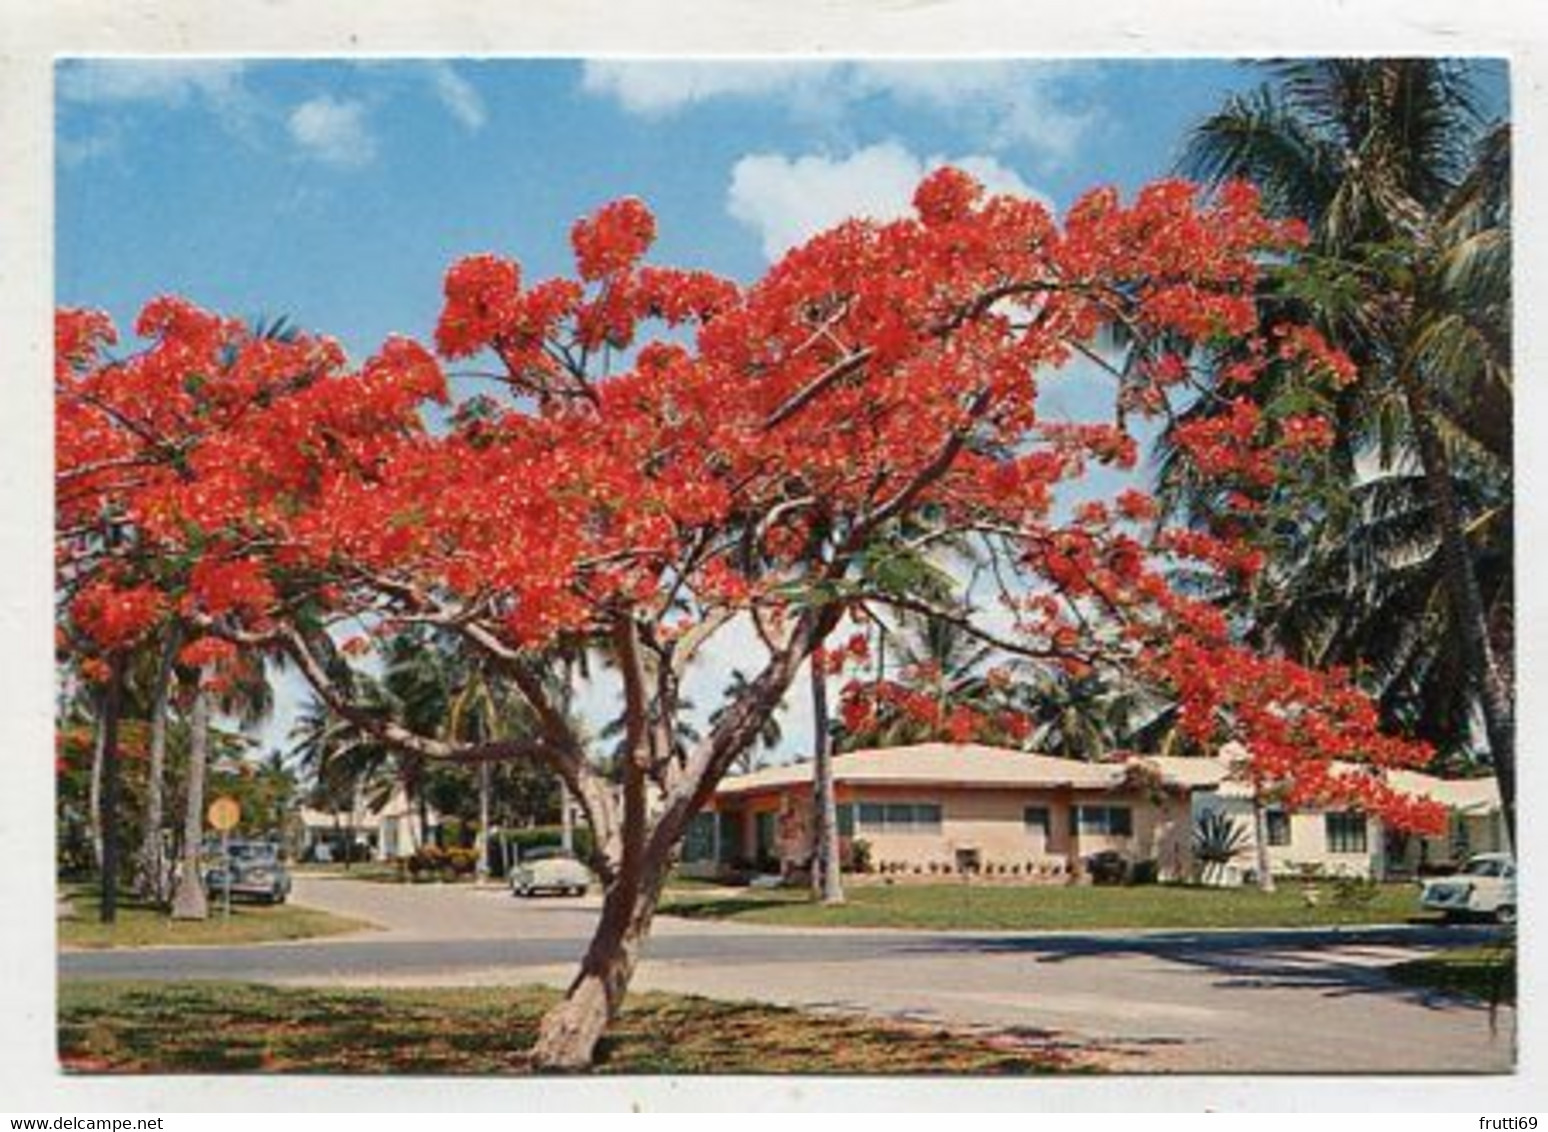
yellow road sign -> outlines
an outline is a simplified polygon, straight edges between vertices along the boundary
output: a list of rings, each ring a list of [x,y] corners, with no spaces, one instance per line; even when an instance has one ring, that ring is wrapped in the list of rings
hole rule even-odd
[[[228,832],[237,825],[240,817],[240,808],[236,798],[229,796],[223,796],[214,800],[208,807],[207,818],[210,825],[217,831],[223,833]]]

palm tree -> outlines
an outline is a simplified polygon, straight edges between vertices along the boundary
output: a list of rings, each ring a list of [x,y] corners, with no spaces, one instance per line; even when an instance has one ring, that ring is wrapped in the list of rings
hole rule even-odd
[[[245,729],[259,725],[272,711],[274,700],[263,653],[247,652],[235,660],[218,684],[212,665],[203,666],[194,678],[194,699],[189,721],[189,759],[181,859],[172,900],[172,918],[202,920],[208,917],[208,907],[199,863],[204,833],[204,794],[208,769],[212,715],[227,716]]]
[[[943,737],[942,725],[955,707],[989,710],[1002,706],[1000,694],[988,680],[985,666],[995,651],[953,619],[912,613],[901,616],[895,630],[890,634],[894,639],[894,664],[902,681],[914,692],[923,694],[933,702],[932,718],[921,718],[882,706],[874,727],[862,732],[844,732],[838,745],[845,750],[926,742]]]
[[[778,717],[787,707],[782,699],[775,711],[769,715],[760,728],[757,744],[740,753],[734,763],[738,773],[751,773],[762,765],[761,753],[771,751],[778,747],[783,738],[783,730]],[[739,668],[733,668],[723,694],[724,703],[709,715],[708,724],[712,729],[717,726],[731,706],[745,694],[749,681],[745,672]]]
[[[1152,698],[1136,685],[1118,684],[1098,673],[1076,676],[1059,671],[1015,687],[1013,694],[1038,723],[1032,737],[1032,747],[1042,753],[1089,761],[1107,757],[1117,750],[1135,745],[1140,736],[1155,729],[1151,725],[1163,714],[1165,706]]]
[[[139,859],[139,885],[142,896],[159,906],[168,896],[168,872],[163,836],[164,787],[167,734],[175,672],[175,660],[182,638],[180,626],[174,622],[165,629],[150,703],[151,725],[145,820]]]
[[[305,705],[290,732],[290,754],[302,775],[310,779],[313,804],[335,815],[335,834],[339,834],[336,815],[344,810],[354,813],[365,796],[383,797],[392,790],[391,757],[387,748],[357,726],[334,715],[314,695]],[[343,846],[346,871],[353,865],[354,846],[353,829]]]
[[[1490,593],[1484,559],[1509,563],[1510,414],[1509,125],[1487,122],[1470,65],[1433,59],[1296,61],[1269,64],[1271,82],[1229,101],[1193,132],[1184,160],[1184,169],[1213,183],[1243,177],[1258,186],[1270,211],[1306,222],[1312,242],[1300,260],[1275,274],[1264,305],[1270,318],[1309,318],[1356,361],[1362,377],[1337,400],[1335,462],[1343,478],[1292,533],[1286,575],[1298,579],[1314,609],[1331,566],[1319,559],[1331,548],[1335,557],[1373,512],[1362,490],[1383,475],[1411,476],[1429,522],[1428,574],[1445,603],[1407,591],[1408,612],[1433,632],[1388,657],[1384,668],[1410,686],[1417,672],[1437,673],[1435,643],[1450,639],[1460,685],[1481,713],[1509,829],[1514,837],[1514,717],[1507,646],[1503,662],[1497,642],[1508,632],[1512,602],[1508,570]],[[1264,630],[1282,648],[1301,646],[1289,624],[1303,612],[1282,610]],[[1378,569],[1361,581],[1398,602],[1403,580]],[[1372,592],[1345,591],[1342,609],[1363,617]],[[1371,633],[1391,617],[1368,620]]]

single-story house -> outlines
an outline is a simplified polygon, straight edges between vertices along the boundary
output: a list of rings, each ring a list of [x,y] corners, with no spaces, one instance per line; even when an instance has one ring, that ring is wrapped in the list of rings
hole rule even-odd
[[[872,871],[924,875],[967,871],[1058,880],[1076,874],[1085,858],[1110,849],[1132,860],[1155,860],[1162,876],[1184,875],[1191,820],[1187,792],[1162,790],[1124,763],[1090,763],[974,744],[925,743],[911,746],[856,751],[836,756],[833,761],[841,852],[852,863],[861,844]],[[723,780],[708,811],[698,817],[685,842],[683,863],[686,870],[708,873],[737,867],[783,872],[809,864],[812,839],[812,764],[798,761]]]
[[[1427,798],[1445,805],[1450,813],[1447,832],[1438,836],[1416,836],[1385,828],[1378,818],[1347,811],[1289,811],[1269,803],[1265,808],[1264,821],[1270,869],[1278,876],[1293,876],[1312,871],[1327,875],[1385,878],[1415,875],[1430,866],[1461,862],[1474,853],[1507,851],[1508,843],[1497,786],[1493,778],[1446,779],[1414,770],[1394,769],[1386,772],[1386,783],[1398,792]],[[1195,823],[1210,810],[1228,816],[1242,831],[1242,853],[1222,870],[1227,884],[1248,879],[1256,867],[1256,830],[1251,787],[1232,774],[1229,748],[1216,759],[1156,758],[1146,760],[1168,778],[1190,782]]]
[[[851,867],[862,854],[874,872],[924,876],[966,872],[1044,880],[1075,879],[1093,854],[1115,851],[1130,863],[1151,862],[1161,880],[1194,877],[1193,830],[1207,811],[1220,811],[1243,825],[1242,852],[1224,872],[1227,882],[1247,879],[1256,863],[1250,790],[1234,777],[1232,748],[1213,758],[1137,757],[1125,761],[1087,762],[972,744],[926,743],[838,754],[833,760],[841,855]],[[1505,845],[1493,779],[1447,780],[1411,771],[1391,771],[1387,779],[1395,789],[1440,800],[1452,810],[1452,828],[1444,838],[1389,837],[1374,818],[1343,812],[1266,812],[1271,868],[1292,875],[1311,865],[1329,874],[1390,876]],[[812,763],[802,761],[725,779],[684,840],[684,871],[706,875],[735,870],[787,872],[808,866],[812,851]]]
[[[420,819],[417,805],[412,805],[403,787],[399,785],[376,806],[371,806],[361,794],[357,794],[352,809],[333,812],[303,807],[300,812],[301,840],[299,855],[302,860],[344,860],[346,845],[364,846],[372,860],[388,861],[412,856],[419,846]],[[431,807],[427,813],[431,830],[440,823],[440,815]]]

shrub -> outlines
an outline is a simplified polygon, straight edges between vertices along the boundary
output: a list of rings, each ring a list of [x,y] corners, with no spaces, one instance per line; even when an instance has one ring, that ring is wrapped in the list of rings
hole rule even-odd
[[[1128,883],[1132,885],[1145,885],[1157,883],[1159,876],[1159,863],[1155,860],[1143,860],[1135,862],[1129,870]]]
[[[1121,854],[1113,850],[1105,850],[1085,858],[1085,868],[1094,885],[1114,885],[1124,883],[1129,871],[1129,866]]]
[[[435,845],[428,845],[417,848],[407,861],[407,868],[412,877],[417,880],[424,874],[438,874],[447,864],[445,852]]]
[[[456,847],[444,851],[444,858],[447,865],[455,876],[466,876],[471,875],[477,870],[478,854],[475,848],[467,847]]]
[[[1380,886],[1374,879],[1344,875],[1334,879],[1332,898],[1335,905],[1345,908],[1359,908],[1368,905],[1379,894]]]
[[[874,865],[871,843],[863,839],[857,839],[852,842],[850,847],[851,867],[857,873],[869,873],[873,871]]]

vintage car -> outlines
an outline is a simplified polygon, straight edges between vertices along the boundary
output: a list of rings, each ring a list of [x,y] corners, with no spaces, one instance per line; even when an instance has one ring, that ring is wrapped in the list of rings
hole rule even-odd
[[[529,851],[513,869],[510,878],[513,894],[522,897],[529,897],[541,892],[550,892],[573,895],[584,895],[591,881],[590,873],[573,855],[558,847],[539,847]]]
[[[263,842],[233,842],[229,845],[230,877],[230,891],[233,897],[247,897],[275,904],[284,903],[290,894],[292,883],[288,869],[280,858],[278,846]],[[226,891],[227,878],[226,860],[217,850],[213,864],[205,872],[206,889],[212,897],[222,897]]]
[[[1502,923],[1514,923],[1516,916],[1516,865],[1508,853],[1488,853],[1473,856],[1458,873],[1421,880],[1420,904],[1425,910],[1442,912],[1449,920],[1476,917],[1491,917]]]

